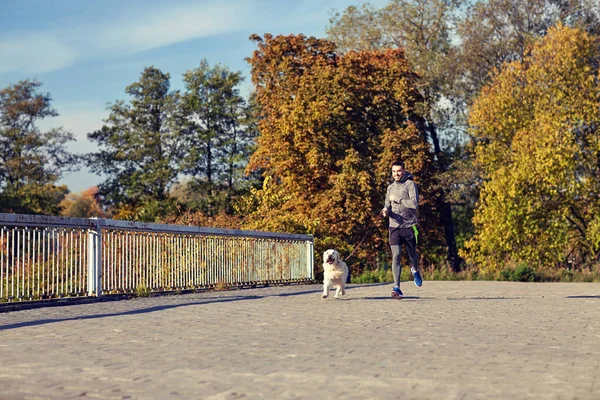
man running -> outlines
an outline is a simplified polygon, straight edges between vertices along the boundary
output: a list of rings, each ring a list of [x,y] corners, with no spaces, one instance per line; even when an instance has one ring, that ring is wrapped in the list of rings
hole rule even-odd
[[[394,278],[394,286],[391,293],[391,298],[402,299],[404,295],[400,289],[401,258],[400,256],[402,244],[405,244],[411,264],[411,271],[413,275],[415,285],[421,288],[422,280],[418,264],[418,256],[416,249],[418,235],[417,224],[418,190],[411,173],[405,170],[403,161],[397,161],[392,164],[392,175],[394,182],[388,186],[385,199],[385,206],[381,211],[382,217],[389,217],[389,241],[392,252],[392,270]]]

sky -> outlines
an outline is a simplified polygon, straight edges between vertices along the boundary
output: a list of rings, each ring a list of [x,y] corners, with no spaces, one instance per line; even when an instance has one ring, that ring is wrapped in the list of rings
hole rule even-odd
[[[76,140],[67,146],[74,153],[88,153],[96,150],[96,145],[87,140],[87,133],[99,129],[108,115],[107,106],[118,100],[126,100],[125,87],[139,80],[144,67],[153,66],[171,75],[171,89],[184,89],[180,78],[185,71],[198,67],[202,59],[206,59],[211,66],[221,64],[233,71],[241,71],[246,79],[240,88],[243,95],[247,95],[251,88],[249,67],[244,59],[251,56],[256,46],[248,39],[251,34],[304,34],[308,36],[324,37],[332,12],[342,11],[349,6],[362,4],[363,0],[159,0],[0,0],[0,89],[24,79],[34,79],[42,83],[41,91],[51,95],[53,107],[60,115],[43,121],[38,125],[43,130],[61,126],[75,135]],[[82,167],[79,171],[66,174],[58,183],[67,185],[72,192],[80,192],[101,182],[103,178]],[[376,8],[387,4],[389,0],[369,0]]]

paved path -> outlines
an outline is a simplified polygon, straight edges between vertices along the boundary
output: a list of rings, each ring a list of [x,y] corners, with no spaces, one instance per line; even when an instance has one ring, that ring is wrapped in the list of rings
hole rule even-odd
[[[408,283],[402,285],[407,298],[399,301],[388,298],[389,285],[351,285],[344,300],[321,299],[318,285],[277,287],[159,297],[18,311],[0,314],[0,399],[317,399],[600,399],[600,284],[544,284],[489,282],[425,282],[421,290]]]

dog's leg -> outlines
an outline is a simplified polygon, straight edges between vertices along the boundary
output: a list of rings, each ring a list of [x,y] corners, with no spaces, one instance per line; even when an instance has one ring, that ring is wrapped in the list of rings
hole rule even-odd
[[[342,296],[346,295],[345,286],[345,281],[344,281],[341,286],[341,294]]]
[[[323,287],[323,291],[322,298],[325,299],[328,297],[329,289],[329,284],[325,282],[324,281]]]
[[[334,297],[335,299],[339,299],[341,293],[343,295],[342,291],[342,287],[339,283],[336,287],[336,293]]]

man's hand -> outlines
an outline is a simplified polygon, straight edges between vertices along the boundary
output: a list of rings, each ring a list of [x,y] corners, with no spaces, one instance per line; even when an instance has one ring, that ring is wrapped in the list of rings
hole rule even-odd
[[[389,213],[387,208],[383,208],[380,213],[382,213],[380,214],[384,217],[388,217]]]

